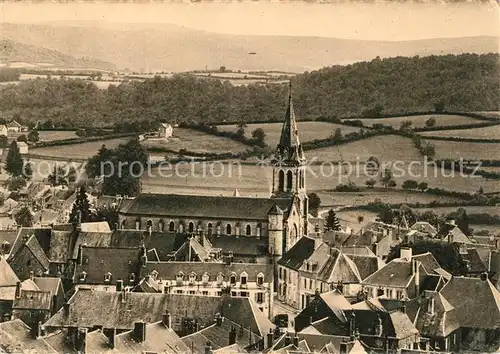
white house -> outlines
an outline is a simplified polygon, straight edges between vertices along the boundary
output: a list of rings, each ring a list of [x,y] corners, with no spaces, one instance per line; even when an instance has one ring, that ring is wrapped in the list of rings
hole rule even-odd
[[[0,127],[0,136],[7,136],[8,134],[8,129],[6,125],[5,124],[1,124]]]
[[[27,154],[28,152],[28,145],[24,142],[17,142],[17,143],[19,150],[20,154]]]
[[[173,132],[173,126],[168,123],[161,123],[158,132],[160,138],[168,138],[172,136]]]
[[[7,128],[9,132],[21,132],[22,128],[22,125],[17,122],[18,121],[13,120],[7,124]]]

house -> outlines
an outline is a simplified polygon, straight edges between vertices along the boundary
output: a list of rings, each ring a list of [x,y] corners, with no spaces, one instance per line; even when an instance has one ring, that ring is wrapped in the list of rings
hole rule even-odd
[[[462,243],[471,244],[472,242],[468,236],[464,234],[464,233],[452,220],[441,227],[435,237],[439,239],[444,242],[453,243]]]
[[[461,350],[487,352],[497,351],[500,345],[500,292],[493,286],[486,273],[480,278],[458,277],[452,277],[441,290],[440,293],[455,310],[456,319],[460,325]]]
[[[271,348],[267,353],[285,354],[304,353],[331,353],[354,354],[367,354],[369,349],[355,335],[353,338],[349,337],[334,336],[317,333],[286,333],[277,339]]]
[[[19,142],[18,140],[17,145],[19,149],[20,154],[23,155],[28,154],[28,146],[26,142],[21,141]]]
[[[7,124],[7,128],[8,132],[12,132],[17,133],[22,131],[22,125],[17,122],[17,121],[14,120],[8,123]]]
[[[145,249],[135,248],[93,247],[86,246],[80,244],[78,250],[73,281],[77,290],[81,285],[90,286],[93,290],[110,291],[121,290],[126,288],[135,286],[139,279],[141,267],[145,266],[147,259],[145,255]]]
[[[30,236],[27,236],[27,240],[20,245],[19,248],[12,252],[9,257],[8,262],[18,277],[22,280],[29,278],[32,271],[37,276],[41,276],[49,271],[49,261],[35,234]]]
[[[14,300],[17,293],[21,291],[21,282],[5,259],[5,256],[1,256],[0,259],[0,322],[10,320],[12,312],[12,305]]]
[[[407,300],[412,299],[418,296],[425,290],[434,290],[439,289],[444,285],[446,278],[450,278],[449,274],[441,268],[433,256],[429,253],[413,256],[410,248],[401,248],[401,257],[392,260],[383,267],[362,281],[363,291],[367,297],[384,297],[389,299],[402,300]]]
[[[158,130],[158,134],[160,138],[162,138],[166,139],[172,136],[173,132],[173,126],[168,123],[161,123]]]
[[[116,292],[95,291],[81,287],[56,314],[47,321],[44,325],[47,329],[54,330],[65,328],[92,328],[99,326],[103,329],[114,329],[118,332],[134,330],[134,323],[141,321],[148,323],[154,323],[162,320],[166,310],[171,315],[172,329],[181,336],[193,333],[212,324],[217,314],[249,330],[263,338],[274,326],[249,298],[240,297],[234,298],[228,296],[218,297],[152,293]]]
[[[212,296],[222,296],[224,291],[230,292],[231,297],[247,297],[256,303],[258,309],[269,318],[273,318],[273,298],[274,268],[272,264],[256,264],[234,263],[229,259],[225,262],[147,262],[145,272],[147,277],[158,284],[157,287],[159,292],[174,294],[182,294]]]
[[[26,279],[21,285],[22,290],[29,290],[46,292],[50,293],[51,299],[51,305],[50,309],[51,311],[51,315],[55,314],[62,306],[65,300],[65,295],[61,279],[54,277],[35,277],[32,273],[29,279]]]
[[[1,124],[0,127],[0,136],[8,136],[8,129],[6,125],[5,124]]]
[[[31,328],[25,324],[21,319],[14,319],[6,322],[0,323],[0,348],[7,353],[38,353],[57,354],[58,352],[53,348],[42,338],[40,338],[41,332],[41,328],[38,326],[34,328]]]
[[[16,293],[12,308],[12,318],[18,318],[20,319],[29,326],[33,328],[37,326],[39,322],[43,323],[49,319],[52,315],[52,296],[49,291],[31,290],[27,290],[21,289],[21,291]]]

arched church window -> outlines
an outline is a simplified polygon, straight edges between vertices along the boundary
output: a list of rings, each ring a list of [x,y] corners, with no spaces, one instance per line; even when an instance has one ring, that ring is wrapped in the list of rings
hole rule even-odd
[[[278,190],[280,191],[284,191],[284,183],[285,175],[283,170],[280,170],[278,174],[278,181],[279,179],[278,186]]]
[[[246,235],[249,236],[251,235],[251,225],[247,225],[246,228]]]
[[[213,232],[213,227],[212,223],[208,223],[207,227],[207,231],[208,237],[211,237]]]
[[[287,190],[289,191],[293,189],[293,184],[292,186],[293,180],[293,175],[291,170],[290,169],[287,173]]]
[[[227,235],[231,235],[231,233],[232,229],[231,224],[227,224],[226,229],[226,233]]]
[[[175,225],[174,221],[170,221],[169,226],[169,231],[174,231],[175,229]]]
[[[188,227],[188,231],[191,233],[194,232],[194,223],[192,222],[190,222]]]

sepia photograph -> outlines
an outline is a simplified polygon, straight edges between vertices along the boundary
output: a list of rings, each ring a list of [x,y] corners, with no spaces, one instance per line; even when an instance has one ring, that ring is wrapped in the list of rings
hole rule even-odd
[[[411,354],[500,353],[500,9],[498,1],[256,0],[210,0],[132,1],[0,1],[0,353],[11,354],[246,354]]]

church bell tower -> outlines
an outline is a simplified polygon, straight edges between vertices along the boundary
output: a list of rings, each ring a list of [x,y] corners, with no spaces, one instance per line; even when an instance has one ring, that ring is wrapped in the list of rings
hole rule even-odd
[[[300,142],[293,104],[292,95],[292,86],[290,80],[288,104],[279,142],[276,149],[272,160],[273,172],[273,188],[272,197],[277,198],[294,198],[298,204],[297,206],[303,220],[303,226],[304,234],[307,234],[308,199],[306,189],[306,176],[307,162]]]

